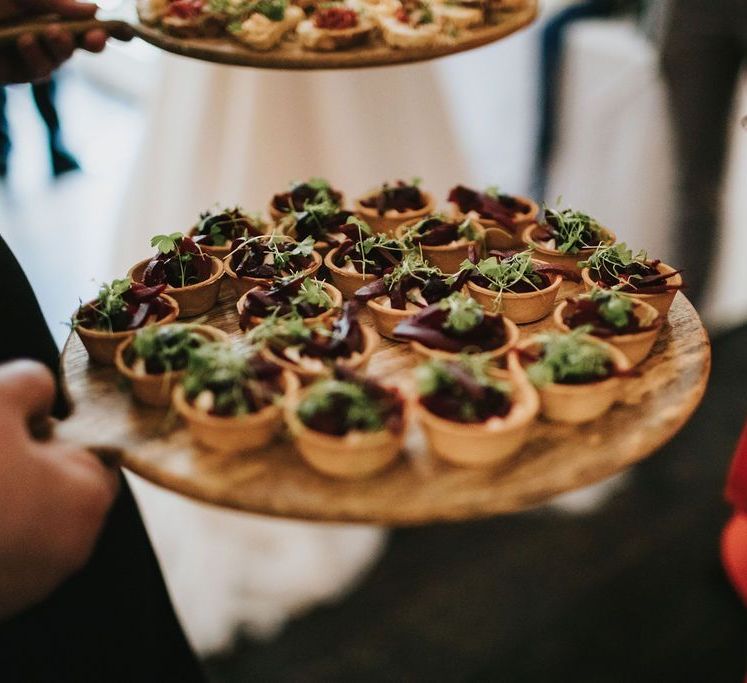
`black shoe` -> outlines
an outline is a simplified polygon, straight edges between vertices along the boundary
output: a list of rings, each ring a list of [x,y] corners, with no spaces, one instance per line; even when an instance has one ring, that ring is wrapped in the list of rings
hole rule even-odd
[[[55,178],[59,177],[67,173],[80,170],[80,166],[75,157],[64,149],[52,148],[50,151],[51,154],[52,168]]]

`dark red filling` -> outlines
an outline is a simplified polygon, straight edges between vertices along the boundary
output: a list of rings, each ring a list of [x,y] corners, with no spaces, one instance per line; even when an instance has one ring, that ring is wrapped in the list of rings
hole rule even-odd
[[[627,324],[622,327],[616,327],[603,316],[600,311],[601,302],[588,299],[569,299],[563,313],[563,320],[568,327],[572,329],[585,325],[592,325],[591,334],[601,337],[630,334],[646,331],[656,328],[661,324],[658,318],[649,325],[641,325],[640,320],[631,312],[627,317]]]
[[[252,326],[251,317],[265,318],[275,312],[279,315],[285,315],[290,313],[295,309],[304,318],[312,318],[324,313],[327,309],[306,302],[302,302],[294,306],[292,302],[299,292],[305,278],[301,277],[293,280],[266,287],[259,287],[248,292],[240,315],[240,326],[243,331]]]
[[[280,193],[273,196],[272,203],[273,207],[279,211],[286,213],[290,212],[292,205],[293,211],[302,211],[307,203],[314,203],[320,192],[319,187],[314,187],[306,183],[295,185],[289,192]],[[332,201],[339,205],[342,200],[342,193],[333,189],[329,189],[327,193]]]
[[[212,270],[212,260],[210,256],[202,252],[196,243],[190,238],[185,236],[179,239],[176,244],[176,249],[166,253],[158,253],[147,265],[143,274],[143,283],[148,286],[152,286],[164,284],[176,288],[193,285],[206,280],[210,277]]]
[[[642,263],[637,262],[626,266],[617,267],[617,274],[604,270],[590,269],[589,275],[593,281],[602,286],[609,287],[620,285],[619,291],[633,293],[644,291],[648,294],[660,293],[679,288],[682,286],[669,283],[667,281],[683,271],[677,270],[665,274],[658,271],[659,259]]]
[[[313,262],[313,258],[309,256],[297,255],[291,256],[284,268],[278,268],[272,263],[264,263],[265,257],[272,252],[266,241],[252,241],[246,242],[240,239],[234,241],[232,245],[231,267],[238,277],[250,277],[266,279],[287,277],[309,268]],[[292,242],[281,242],[276,245],[279,252],[291,251],[296,245]]]
[[[355,296],[358,301],[368,301],[386,295],[390,300],[392,309],[405,310],[408,302],[407,295],[412,289],[420,288],[421,294],[427,305],[433,304],[447,297],[452,293],[461,290],[469,276],[469,271],[461,271],[452,283],[447,282],[449,276],[443,275],[430,275],[420,278],[413,276],[402,277],[391,289],[387,285],[383,277],[360,288],[355,292]]]
[[[355,28],[358,24],[358,15],[354,10],[343,7],[333,6],[335,7],[321,7],[315,11],[313,18],[315,26],[320,29],[335,30],[339,30]]]
[[[126,306],[120,311],[111,316],[108,321],[113,332],[127,331],[142,328],[149,319],[161,320],[173,311],[172,306],[160,296],[166,288],[166,284],[149,287],[141,283],[134,282],[122,296]],[[95,302],[81,308],[78,315],[79,324],[88,329],[98,329],[102,318],[95,308]]]
[[[348,239],[341,244],[333,258],[333,263],[341,269],[346,265],[346,257],[348,257],[358,273],[380,277],[384,274],[390,272],[400,262],[403,252],[376,246],[365,254],[361,253],[363,248],[361,242],[356,239]]]
[[[449,192],[448,201],[456,204],[462,213],[476,212],[482,218],[495,221],[508,230],[515,233],[518,228],[516,221],[517,214],[528,214],[532,207],[512,195],[500,194],[496,197],[470,189],[459,184]]]
[[[432,413],[446,420],[465,423],[478,423],[483,422],[493,417],[504,417],[510,412],[512,405],[510,397],[493,387],[481,384],[469,373],[456,363],[448,363],[447,367],[451,381],[448,385],[444,384],[434,393],[420,398],[421,404]]]
[[[216,228],[224,238],[223,242],[230,242],[237,238],[244,236],[258,236],[263,233],[238,209],[224,211],[214,214],[207,213],[202,215],[193,239],[195,243],[206,246],[217,246],[214,232]]]
[[[325,360],[333,360],[339,358],[349,358],[356,352],[360,353],[364,351],[365,340],[358,317],[358,305],[354,302],[346,302],[339,317],[335,319],[326,333],[314,332],[311,337],[301,343],[300,355]],[[277,354],[283,357],[283,352],[286,345],[282,339],[268,341],[270,348]]]
[[[204,0],[172,0],[169,4],[166,12],[167,16],[170,16],[182,19],[193,19],[198,17],[202,14],[205,4]]]
[[[392,210],[402,213],[413,210],[419,210],[425,207],[426,201],[420,189],[416,186],[400,180],[392,185],[384,184],[381,190],[377,193],[361,200],[361,205],[367,208],[375,209],[381,217],[388,211]]]
[[[413,241],[416,245],[431,246],[443,246],[460,239],[459,228],[459,223],[447,222],[439,218],[431,218],[422,222],[418,228],[417,233],[412,236]]]
[[[419,342],[428,348],[456,353],[470,349],[482,352],[494,350],[506,344],[506,330],[502,315],[485,315],[480,323],[468,331],[461,333],[445,326],[449,313],[437,303],[425,308],[412,317],[400,322],[394,330],[394,335],[400,339]]]
[[[273,404],[277,396],[282,393],[282,368],[258,355],[254,355],[247,360],[248,376],[252,381],[242,386],[242,394],[249,411],[253,413]],[[231,399],[235,389],[234,379],[223,382],[217,381],[209,382],[204,388],[215,394],[214,406],[210,414],[220,416],[231,416],[236,414],[237,402]]]
[[[510,286],[505,290],[514,293],[527,293],[547,288],[554,283],[556,274],[574,282],[581,282],[581,276],[574,271],[553,264],[532,262],[533,271],[529,278],[532,282],[521,280]],[[491,281],[476,272],[469,275],[469,280],[479,286],[490,289]],[[487,256],[494,256],[500,261],[506,260],[518,252],[513,250],[503,251],[491,250]],[[467,258],[476,265],[479,261],[476,250],[470,247]]]
[[[347,224],[348,219],[354,214],[348,211],[339,211],[333,214],[325,215],[311,211],[302,211],[296,214],[296,237],[299,241],[311,236],[316,242],[320,241],[331,242],[336,241],[329,237],[337,232],[347,236],[358,237],[358,228],[351,224]]]

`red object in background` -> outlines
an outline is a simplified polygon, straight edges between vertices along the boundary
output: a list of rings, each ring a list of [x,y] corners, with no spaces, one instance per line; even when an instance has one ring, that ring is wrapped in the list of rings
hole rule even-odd
[[[747,424],[739,440],[734,460],[731,466],[727,481],[726,492],[726,499],[735,507],[735,513],[723,531],[721,542],[722,560],[727,573],[746,606],[747,606]]]

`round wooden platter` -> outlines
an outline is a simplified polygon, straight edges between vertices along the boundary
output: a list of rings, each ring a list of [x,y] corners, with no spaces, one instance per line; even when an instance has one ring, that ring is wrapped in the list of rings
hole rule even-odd
[[[443,36],[439,43],[429,47],[408,49],[390,48],[378,34],[368,44],[331,52],[321,52],[304,49],[297,41],[285,39],[277,47],[265,52],[253,50],[227,37],[211,39],[191,39],[174,37],[155,26],[136,24],[134,29],[139,37],[160,48],[179,55],[224,64],[262,68],[294,70],[344,69],[395,65],[429,60],[477,48],[500,40],[530,24],[537,15],[537,0],[527,0],[522,8],[499,13],[493,23],[478,28],[462,30],[456,37]]]
[[[261,452],[220,455],[194,445],[185,429],[170,412],[135,405],[114,369],[91,365],[78,337],[72,333],[62,354],[63,383],[74,405],[73,416],[58,426],[60,434],[112,454],[128,469],[158,485],[208,503],[249,512],[315,521],[355,522],[402,526],[482,518],[538,506],[558,494],[595,483],[636,463],[663,445],[685,424],[703,396],[710,368],[710,343],[692,304],[679,292],[651,357],[640,368],[640,375],[626,380],[622,400],[604,417],[578,428],[538,420],[527,445],[500,469],[461,469],[444,464],[431,457],[419,428],[410,426],[404,455],[396,465],[376,477],[358,482],[334,481],[314,472],[303,462],[287,436]],[[410,371],[419,359],[403,344],[383,340],[369,367],[369,374],[407,388]],[[233,297],[227,295],[207,317],[207,322],[228,331],[237,339],[240,335]],[[522,328],[525,335],[550,325],[548,320]]]

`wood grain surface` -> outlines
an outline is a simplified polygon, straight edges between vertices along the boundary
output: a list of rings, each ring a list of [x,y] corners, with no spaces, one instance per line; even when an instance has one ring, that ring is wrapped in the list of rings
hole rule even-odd
[[[128,31],[159,48],[186,57],[223,64],[249,67],[291,70],[346,69],[404,64],[425,61],[477,48],[500,40],[530,24],[537,15],[537,0],[526,0],[524,8],[499,13],[493,22],[484,26],[463,30],[455,37],[443,35],[435,45],[422,48],[395,49],[388,46],[378,34],[366,44],[354,48],[329,52],[317,52],[303,48],[297,40],[286,38],[270,51],[254,50],[227,36],[219,38],[181,38],[170,35],[159,28],[134,21],[121,19],[73,21],[66,21],[50,16],[39,17],[25,22],[0,25],[0,46],[12,44],[23,34],[41,32],[52,23],[63,27],[77,36],[83,36],[87,31],[97,28],[106,30],[116,37]]]
[[[395,49],[388,46],[380,36],[376,36],[367,44],[349,49],[330,52],[316,52],[303,48],[298,41],[284,39],[277,47],[265,52],[256,51],[227,37],[214,39],[184,39],[170,36],[159,28],[140,24],[134,27],[138,36],[161,49],[183,56],[230,65],[293,70],[344,69],[395,65],[425,61],[477,48],[500,40],[530,24],[537,15],[537,0],[527,0],[523,9],[501,13],[495,23],[463,31],[455,38],[444,36],[439,43],[430,47],[407,49]]]
[[[667,442],[686,422],[703,396],[710,368],[710,341],[696,313],[685,297],[679,292],[651,356],[640,368],[640,376],[626,379],[622,402],[604,417],[580,428],[538,421],[527,444],[501,470],[469,470],[448,466],[430,456],[418,427],[410,425],[405,454],[398,464],[377,477],[361,482],[340,482],[320,476],[303,463],[286,436],[266,451],[220,456],[193,445],[184,427],[168,411],[141,407],[134,403],[114,369],[92,366],[76,334],[71,335],[63,352],[63,381],[76,412],[57,428],[62,435],[101,448],[102,452],[119,458],[124,467],[163,487],[209,503],[255,513],[319,521],[376,523],[393,527],[480,518],[517,511],[541,504],[560,493],[591,484],[633,465]],[[368,369],[371,374],[406,388],[417,357],[403,344],[383,340]],[[238,322],[232,295],[226,291],[218,307],[207,316],[207,321],[239,338]],[[551,324],[550,319],[521,328],[523,336]]]

